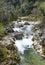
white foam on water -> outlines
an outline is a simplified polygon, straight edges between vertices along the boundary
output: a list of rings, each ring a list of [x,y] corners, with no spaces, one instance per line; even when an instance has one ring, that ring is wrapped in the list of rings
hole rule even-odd
[[[24,35],[23,39],[19,40],[16,40],[15,42],[16,47],[17,45],[19,52],[20,50],[22,54],[23,53],[25,49],[25,47],[29,46],[29,48],[32,46],[33,42],[32,40],[33,36],[32,37],[30,33],[32,33],[32,30],[33,26],[39,23],[38,21],[36,22],[34,22],[30,21],[30,23],[29,21],[30,25],[25,25],[21,28],[16,28],[18,27],[13,28],[13,30],[18,32],[23,31],[25,35],[26,34],[28,33],[28,37],[25,37]],[[22,21],[20,22],[19,23],[19,24],[23,24],[28,21]],[[18,24],[18,23],[17,23],[17,24]]]
[[[33,36],[28,37],[30,38],[24,38],[21,40],[16,40],[15,43],[15,45],[19,48],[17,49],[23,53],[26,46],[29,46],[29,48],[32,46],[33,42],[32,40]]]

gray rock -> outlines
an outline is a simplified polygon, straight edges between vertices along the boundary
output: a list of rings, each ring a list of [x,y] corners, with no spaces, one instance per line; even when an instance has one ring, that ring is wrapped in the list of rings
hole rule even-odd
[[[16,33],[15,36],[16,39],[22,39],[23,35],[24,37],[23,33]]]

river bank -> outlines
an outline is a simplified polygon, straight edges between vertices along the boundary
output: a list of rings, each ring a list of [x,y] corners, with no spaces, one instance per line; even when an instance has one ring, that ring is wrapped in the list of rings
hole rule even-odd
[[[41,28],[41,30],[40,29],[39,30],[37,26],[40,24],[38,21],[35,22],[35,21],[24,21],[24,20],[22,20],[18,22],[18,21],[13,21],[13,23],[10,25],[10,27],[6,29],[8,30],[8,35],[5,36],[5,37],[2,38],[2,40],[0,40],[0,42],[1,44],[5,44],[6,46],[13,43],[13,42],[14,46],[16,45],[16,47],[18,47],[18,52],[21,57],[24,54],[24,50],[28,48],[34,48],[36,50],[36,52],[38,52],[41,57],[43,54],[42,54],[43,52],[42,52],[42,45],[40,45],[40,39],[41,39],[42,42],[42,39],[40,38],[40,35],[44,36],[45,37],[44,35],[45,33],[44,29],[45,29],[45,27]],[[9,29],[11,27],[11,29]],[[11,30],[13,30],[13,32]],[[9,29],[9,30],[8,29]],[[43,31],[42,31],[43,30]],[[44,39],[43,40],[44,40]],[[44,57],[44,56],[43,56]]]
[[[37,42],[40,46],[39,47],[40,47],[41,45],[42,51],[42,54],[41,54],[44,58],[45,56],[45,23],[40,27],[38,25],[37,29],[39,27],[39,29],[35,31],[34,37],[37,41]],[[37,47],[39,45],[35,44],[37,45],[33,45]],[[36,47],[37,52],[38,51],[37,49]],[[39,49],[41,50],[40,48],[38,48]],[[40,25],[41,25],[41,24],[40,23]]]

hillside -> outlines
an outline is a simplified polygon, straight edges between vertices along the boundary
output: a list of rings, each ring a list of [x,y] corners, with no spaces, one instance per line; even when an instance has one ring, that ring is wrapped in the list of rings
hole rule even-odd
[[[2,16],[4,16],[5,15],[5,17],[3,17],[3,18],[1,17],[0,19],[2,20],[4,18],[5,19],[6,16],[6,20],[9,15],[11,21],[12,18],[13,17],[13,19],[15,19],[16,12],[18,14],[18,16],[27,16],[27,15],[30,15],[36,17],[38,16],[40,17],[40,16],[43,16],[43,12],[45,13],[45,0],[42,0],[40,1],[40,0],[0,0],[0,12],[2,12],[3,13]],[[42,10],[44,11],[42,12]],[[0,15],[1,15],[1,14]],[[2,19],[1,18],[2,18]]]

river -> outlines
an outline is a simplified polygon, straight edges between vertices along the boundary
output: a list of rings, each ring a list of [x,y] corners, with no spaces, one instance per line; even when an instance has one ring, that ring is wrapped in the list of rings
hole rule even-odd
[[[33,36],[33,32],[34,34],[33,29],[34,26],[39,24],[39,22],[38,21],[34,22],[36,21],[23,21],[23,20],[20,22],[16,22],[15,24],[17,25],[12,29],[16,32],[23,32],[24,36],[23,35],[22,39],[17,39],[15,40],[15,44],[18,48],[18,50],[22,53],[24,53],[25,47],[30,48],[34,46],[32,46],[33,42],[32,40]],[[22,27],[19,27],[19,25],[22,25]],[[28,22],[28,23],[27,24],[27,22]]]

